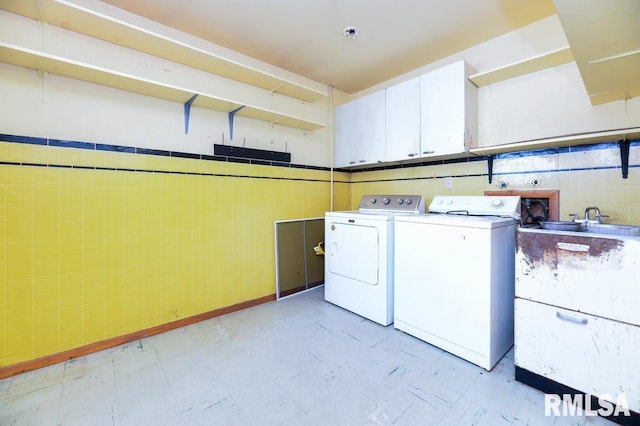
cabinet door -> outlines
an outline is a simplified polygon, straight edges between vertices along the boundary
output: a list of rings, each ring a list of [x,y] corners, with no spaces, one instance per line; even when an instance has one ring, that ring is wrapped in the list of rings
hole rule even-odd
[[[421,76],[421,116],[422,121],[421,132],[421,154],[425,156],[461,153],[465,151],[465,87],[466,79],[464,62],[459,62],[427,73]]]
[[[324,256],[320,255],[316,255],[313,248],[320,242],[324,242],[324,219],[319,219],[315,220],[308,220],[304,222],[305,240],[306,277],[307,289],[324,283]]]
[[[516,270],[516,295],[521,298],[562,306],[566,308],[633,324],[640,325],[640,290],[637,279],[639,268],[638,260],[640,256],[640,241],[636,239],[619,239],[609,236],[586,233],[550,233],[524,229],[517,233]]]
[[[335,111],[335,142],[334,167],[346,167],[356,165],[357,159],[358,135],[357,128],[357,103],[354,101],[338,106]]]
[[[357,164],[359,165],[376,163],[385,161],[385,92],[382,90],[361,98],[356,101],[358,106],[357,111],[357,126],[358,131]]]
[[[355,100],[346,104],[341,105],[336,108],[335,123],[335,146],[334,167],[345,167],[370,164],[385,161],[385,91],[379,91]]]
[[[396,161],[420,157],[420,132],[421,128],[420,117],[420,76],[393,86],[386,89],[386,161]]]
[[[638,412],[640,408],[640,327],[632,325],[532,301],[516,298],[515,303],[515,365],[537,374],[586,393],[596,396],[608,394],[615,398],[621,393],[625,395],[631,409]]]
[[[277,269],[278,295],[281,297],[306,289],[304,242],[304,225],[302,221],[296,221],[294,222],[284,222],[276,224],[276,247]]]

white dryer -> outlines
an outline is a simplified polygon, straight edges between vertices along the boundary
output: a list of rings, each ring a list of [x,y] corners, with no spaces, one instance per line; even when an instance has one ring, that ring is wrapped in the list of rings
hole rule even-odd
[[[513,345],[515,265],[515,233],[520,213],[520,196],[493,197],[485,196],[435,196],[429,207],[430,213],[411,217],[397,217],[395,221],[395,312],[394,327],[434,345],[484,368],[489,371]]]
[[[424,197],[418,195],[366,195],[362,197],[358,211],[329,212],[325,213],[325,300],[387,327],[393,322],[394,312],[393,263],[394,217],[401,215],[414,215],[425,211]]]

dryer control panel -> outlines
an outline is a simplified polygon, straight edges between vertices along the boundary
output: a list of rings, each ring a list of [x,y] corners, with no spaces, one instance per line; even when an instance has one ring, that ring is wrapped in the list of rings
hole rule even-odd
[[[364,195],[361,199],[359,207],[359,211],[365,213],[369,212],[373,213],[377,212],[414,214],[423,213],[425,212],[425,204],[424,197],[420,195]]]

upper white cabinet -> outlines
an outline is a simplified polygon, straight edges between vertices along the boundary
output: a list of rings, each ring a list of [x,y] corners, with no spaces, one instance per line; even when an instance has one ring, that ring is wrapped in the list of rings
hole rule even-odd
[[[356,164],[357,150],[356,143],[358,130],[356,128],[357,106],[355,101],[346,103],[336,107],[334,124],[335,128],[335,142],[334,167],[341,167],[352,166]]]
[[[417,158],[421,155],[421,90],[421,77],[417,77],[386,89],[386,161],[396,161]]]
[[[345,167],[424,158],[449,157],[466,153],[477,143],[477,87],[467,78],[474,72],[464,61],[460,61],[339,106],[335,112],[335,167]]]
[[[470,67],[464,61],[460,61],[427,73],[421,76],[421,156],[436,156],[458,154],[466,152],[477,143],[477,88],[467,77],[473,73]]]
[[[335,167],[345,167],[377,163],[385,161],[385,91],[379,91],[337,107],[335,113]]]

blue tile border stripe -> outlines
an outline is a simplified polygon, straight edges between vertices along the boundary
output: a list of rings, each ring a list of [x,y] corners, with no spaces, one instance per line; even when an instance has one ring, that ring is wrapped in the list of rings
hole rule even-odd
[[[119,172],[153,173],[158,174],[190,175],[195,176],[226,177],[271,180],[282,180],[293,181],[310,182],[327,183],[331,181],[325,179],[299,178],[289,177],[267,176],[243,175],[236,174],[214,173],[178,171],[143,169],[121,168],[114,168],[98,166],[69,165],[61,164],[49,164],[27,163],[0,161],[0,166],[29,166],[49,168],[77,169],[86,170],[114,171]],[[350,183],[348,182],[335,180],[336,183]]]
[[[83,149],[138,154],[164,156],[168,157],[227,162],[233,162],[249,164],[285,167],[322,171],[330,171],[331,169],[327,167],[316,166],[300,164],[293,164],[284,162],[226,156],[202,154],[191,153],[179,151],[173,151],[135,147],[86,142],[27,136],[6,134],[0,134],[0,142],[8,142],[48,146]]]
[[[0,134],[0,142],[9,142],[36,145],[138,154],[164,156],[168,157],[227,162],[247,164],[322,171],[330,171],[331,168],[326,167],[265,160],[226,156],[202,154],[106,144],[19,135]],[[279,180],[293,180],[319,182],[330,182],[325,179],[311,179],[220,174],[142,169],[116,168],[71,165],[4,162],[0,162],[0,165],[13,165],[121,171],[196,175],[266,179]],[[531,156],[551,155],[600,150],[617,148],[618,141],[553,148],[510,152],[494,155],[494,159],[500,159],[519,158]],[[337,168],[333,171],[354,174],[372,171],[379,171],[450,164],[470,163],[487,160],[487,156],[474,156],[465,158],[419,162],[408,164],[396,164],[375,166],[353,170]],[[366,180],[353,182],[338,180],[333,181],[337,183],[350,183],[359,184],[363,183],[441,179],[445,176],[430,176],[424,177],[381,179]],[[546,170],[546,172],[563,172],[593,170],[620,169],[621,166],[607,166],[585,167],[565,169]],[[499,176],[530,173],[535,171],[527,170],[526,171],[498,172],[492,175]],[[455,178],[488,176],[488,172],[481,174],[465,174],[450,176]],[[640,140],[631,140],[631,147],[640,147]],[[632,164],[628,168],[640,168],[640,164]]]
[[[55,139],[48,139],[48,145],[51,146],[61,147],[74,148],[93,150],[97,149],[96,148],[96,144],[87,142],[70,141]]]
[[[7,142],[12,142],[28,144],[43,145],[48,145],[48,140],[44,138],[34,137],[15,135],[10,135],[0,134],[0,139]]]
[[[4,142],[70,148],[137,154],[164,156],[174,158],[180,158],[261,165],[321,171],[330,171],[330,168],[316,166],[286,163],[280,162],[221,156],[191,153],[114,145],[104,144],[96,144],[88,142],[74,141],[17,135],[0,134],[0,142]],[[24,162],[14,162],[0,161],[0,165],[11,166],[27,166],[74,169],[113,171],[193,175],[219,177],[229,177],[274,180],[281,180],[329,183],[330,179],[297,178],[291,177],[277,177],[216,173],[204,173],[194,172],[125,168],[61,164],[48,164]],[[333,180],[337,183],[350,183],[347,181]]]
[[[96,144],[95,147],[96,150],[101,151],[119,152],[126,153],[135,153],[136,149],[133,147],[120,146],[116,145],[100,144]]]
[[[547,148],[535,150],[527,150],[510,152],[494,155],[494,160],[519,158],[535,156],[563,154],[610,149],[618,149],[618,141],[553,148]],[[355,170],[352,172],[373,171],[415,167],[481,161],[487,161],[488,156],[479,156],[461,159],[404,164],[385,166],[380,166]],[[620,170],[622,165],[613,165],[609,166],[579,167],[571,168],[540,170],[527,170],[503,172],[494,172],[493,176],[503,176],[527,174],[541,172],[559,173],[564,172],[596,170]],[[373,179],[351,182],[355,184],[400,181],[411,181],[437,179],[444,179],[445,177],[458,178],[488,176],[488,172],[480,174],[466,174],[439,176],[434,176],[403,178],[379,179]],[[640,148],[640,140],[631,140],[631,147]],[[640,164],[629,164],[630,169],[640,168]]]

